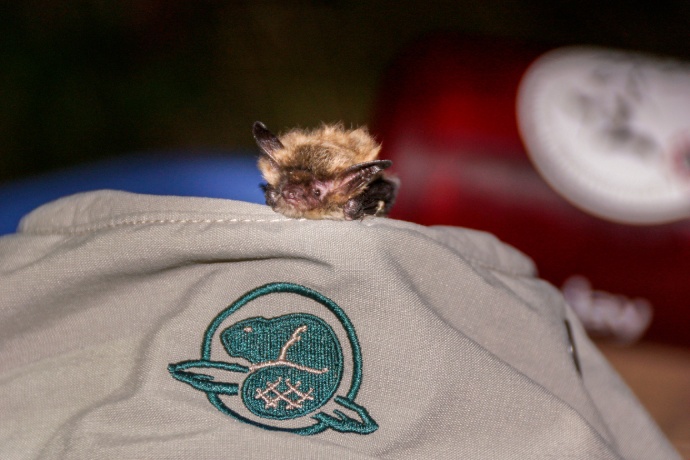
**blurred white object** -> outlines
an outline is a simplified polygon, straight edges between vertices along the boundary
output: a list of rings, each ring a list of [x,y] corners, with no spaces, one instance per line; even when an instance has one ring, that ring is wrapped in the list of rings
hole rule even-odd
[[[546,53],[530,66],[520,85],[517,106],[519,128],[529,154],[536,167],[550,185],[572,203],[590,213],[609,220],[635,224],[652,224],[682,219],[690,216],[690,64],[646,55],[594,48],[563,48]]]
[[[650,303],[643,299],[630,299],[624,296],[611,294],[603,291],[593,291],[589,281],[581,276],[572,276],[566,280],[562,288],[563,295],[568,303],[573,309],[590,335],[594,337],[600,337],[612,339],[617,342],[626,344],[631,343],[639,339],[650,325],[652,317],[652,308]]]

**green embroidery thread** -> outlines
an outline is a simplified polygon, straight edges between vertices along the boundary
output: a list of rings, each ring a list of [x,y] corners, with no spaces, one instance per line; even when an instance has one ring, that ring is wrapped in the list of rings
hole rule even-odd
[[[291,432],[302,435],[313,435],[329,428],[339,432],[371,433],[379,427],[365,409],[355,402],[362,380],[362,367],[361,350],[353,325],[342,309],[330,299],[307,287],[291,283],[270,283],[248,292],[216,316],[207,329],[202,343],[200,360],[190,360],[168,365],[172,377],[206,393],[208,399],[219,411],[240,421],[269,430]],[[292,293],[314,300],[333,313],[346,332],[352,355],[352,376],[346,396],[334,395],[340,385],[345,365],[341,345],[331,326],[319,316],[305,313],[294,313],[271,318],[262,316],[244,319],[233,324],[220,332],[220,339],[228,356],[250,361],[249,367],[236,363],[211,361],[211,345],[220,327],[230,316],[249,303],[263,296],[278,293]],[[284,427],[279,424],[261,422],[243,415],[227,406],[220,396],[241,396],[244,407],[252,414],[267,422],[299,419],[306,416],[311,424],[295,428]],[[242,384],[218,382],[203,369],[212,369],[246,375]],[[314,413],[331,399],[345,409],[354,412],[355,418],[336,408],[331,414],[321,411]]]
[[[343,359],[340,345],[331,327],[324,321],[313,315],[298,313],[270,319],[258,317],[241,321],[224,330],[220,336],[226,350],[230,356],[244,358],[252,363],[249,367],[250,375],[243,381],[242,398],[245,405],[253,414],[263,417],[282,420],[296,418],[318,409],[332,397],[341,380]]]

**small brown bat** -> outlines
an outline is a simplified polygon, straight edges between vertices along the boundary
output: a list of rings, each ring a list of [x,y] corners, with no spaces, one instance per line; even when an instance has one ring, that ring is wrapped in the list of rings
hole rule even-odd
[[[258,167],[267,183],[262,185],[267,204],[275,211],[292,218],[354,220],[368,215],[381,216],[387,215],[395,199],[399,183],[397,178],[384,174],[384,170],[392,165],[391,161],[377,159],[380,147],[364,127],[347,131],[340,124],[328,125],[309,131],[294,129],[278,137],[269,131],[263,123],[256,121],[253,126],[253,134],[261,151]]]

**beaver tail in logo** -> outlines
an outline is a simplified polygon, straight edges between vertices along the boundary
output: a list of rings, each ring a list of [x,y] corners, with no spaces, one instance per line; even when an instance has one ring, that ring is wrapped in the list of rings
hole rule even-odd
[[[365,434],[375,431],[378,427],[365,408],[354,402],[363,378],[360,346],[351,322],[342,309],[330,299],[306,287],[289,283],[271,283],[248,292],[216,316],[206,331],[199,360],[191,360],[169,365],[168,369],[173,377],[205,393],[212,404],[220,411],[238,420],[270,430],[288,431],[304,435],[315,434],[329,428],[342,432]],[[274,293],[294,293],[315,301],[333,313],[346,333],[352,362],[346,364],[340,340],[329,323],[321,317],[308,313],[292,313],[274,317],[258,316],[240,319],[223,330],[218,336],[228,357],[244,360],[248,365],[232,362],[211,360],[211,344],[221,324],[244,306],[262,296]],[[245,375],[241,383],[218,381],[207,373],[210,369]],[[336,395],[347,365],[351,366],[352,379],[346,395]],[[331,400],[354,414],[350,416],[336,408],[330,414],[320,409]],[[240,396],[243,405],[226,404],[224,398]],[[306,420],[299,426],[281,426],[281,421]],[[238,376],[228,374],[228,379]]]

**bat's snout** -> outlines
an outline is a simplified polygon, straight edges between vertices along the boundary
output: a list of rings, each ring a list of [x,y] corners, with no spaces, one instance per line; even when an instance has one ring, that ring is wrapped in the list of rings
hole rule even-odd
[[[303,187],[296,185],[285,185],[281,191],[281,195],[283,199],[291,203],[296,203],[305,201],[305,191]]]

